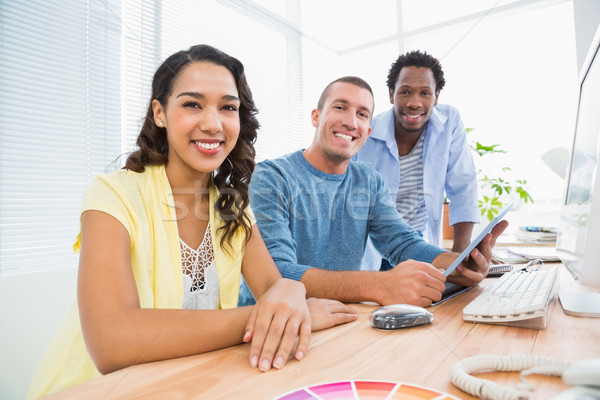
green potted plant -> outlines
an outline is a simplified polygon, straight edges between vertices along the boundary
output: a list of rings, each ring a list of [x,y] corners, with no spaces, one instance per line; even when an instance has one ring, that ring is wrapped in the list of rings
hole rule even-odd
[[[525,203],[534,202],[526,186],[528,180],[524,179],[519,179],[513,180],[509,177],[510,167],[503,166],[494,171],[486,171],[478,168],[477,175],[479,183],[480,194],[479,207],[482,215],[491,221],[510,200],[514,194],[518,195],[519,200]],[[472,150],[481,157],[508,153],[500,148],[500,144],[496,144],[488,146],[484,145],[477,141],[471,143]],[[467,133],[471,132],[473,128],[467,128]]]

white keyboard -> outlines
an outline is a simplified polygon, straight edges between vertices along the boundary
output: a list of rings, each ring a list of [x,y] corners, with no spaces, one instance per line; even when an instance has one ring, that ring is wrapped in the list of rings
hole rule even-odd
[[[547,321],[547,312],[548,306],[555,296],[555,286],[557,274],[556,266],[548,269],[532,270],[519,270],[505,274],[491,285],[485,288],[483,292],[463,309],[463,320],[471,322],[496,324],[538,329],[546,329]]]

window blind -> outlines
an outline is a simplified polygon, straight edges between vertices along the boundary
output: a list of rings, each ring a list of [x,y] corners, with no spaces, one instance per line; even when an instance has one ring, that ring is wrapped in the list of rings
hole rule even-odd
[[[0,80],[0,274],[37,270],[76,265],[76,257],[71,248],[78,230],[78,216],[82,194],[92,176],[105,169],[118,153],[120,145],[120,103],[119,80],[120,2],[115,0],[95,1],[66,0],[59,2],[33,1],[24,2],[0,1],[1,50]]]
[[[121,47],[123,52],[122,69],[122,97],[123,112],[121,136],[122,142],[122,149],[124,156],[137,148],[135,143],[143,122],[147,108],[151,90],[152,77],[162,60],[160,49],[161,6],[162,2],[153,0],[129,0],[123,3],[123,16],[122,21],[123,31]],[[124,163],[126,156],[120,160]]]

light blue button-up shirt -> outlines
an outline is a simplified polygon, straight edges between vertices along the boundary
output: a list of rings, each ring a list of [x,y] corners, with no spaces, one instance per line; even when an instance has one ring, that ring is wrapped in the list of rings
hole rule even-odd
[[[426,228],[422,235],[432,244],[439,245],[441,237],[441,224],[444,192],[450,201],[450,225],[462,222],[479,222],[480,215],[478,203],[476,171],[472,156],[472,152],[466,138],[466,132],[457,109],[449,105],[437,104],[432,112],[425,131],[423,155],[423,185],[425,204],[427,215]],[[390,195],[395,199],[399,187],[401,176],[398,151],[394,131],[394,114],[393,108],[373,118],[371,125],[373,131],[354,159],[372,164],[383,177],[390,190]],[[369,243],[363,261],[363,268],[372,269],[380,264],[380,256]]]

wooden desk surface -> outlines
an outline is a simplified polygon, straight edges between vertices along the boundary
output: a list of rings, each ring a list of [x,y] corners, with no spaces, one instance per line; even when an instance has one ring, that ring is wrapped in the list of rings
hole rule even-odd
[[[309,352],[303,361],[290,360],[284,368],[263,373],[249,367],[248,357],[249,345],[240,345],[199,355],[134,366],[62,391],[51,398],[74,399],[269,399],[305,386],[328,382],[360,379],[403,382],[428,387],[450,393],[462,399],[474,399],[450,383],[449,370],[452,364],[461,359],[480,354],[534,354],[570,361],[600,357],[600,318],[579,318],[564,314],[557,300],[550,305],[548,329],[538,330],[467,323],[462,321],[461,309],[480,292],[482,288],[478,287],[431,309],[434,313],[434,322],[428,326],[392,331],[375,330],[368,324],[368,314],[377,306],[362,304],[352,305],[360,313],[357,321],[312,334]],[[536,389],[531,396],[532,400],[548,399],[567,388],[559,378],[533,375],[529,379]],[[519,381],[518,372],[494,372],[479,375],[497,382],[513,385]],[[576,290],[580,289],[562,265],[559,275],[561,290],[571,286]],[[489,284],[490,278],[481,284]]]

